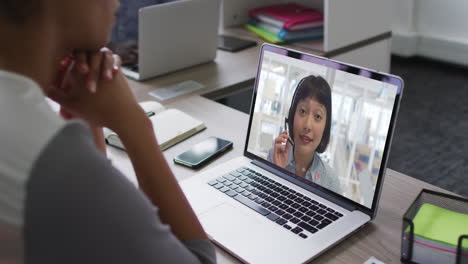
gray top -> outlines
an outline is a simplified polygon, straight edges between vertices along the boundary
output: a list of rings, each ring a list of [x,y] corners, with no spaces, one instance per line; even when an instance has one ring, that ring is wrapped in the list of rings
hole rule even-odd
[[[338,177],[336,175],[331,167],[321,159],[321,157],[314,151],[314,156],[312,164],[306,173],[305,178],[311,181],[337,193],[342,195],[342,192]],[[296,164],[294,158],[293,150],[291,149],[288,154],[288,160],[287,164],[285,168],[289,171],[295,173],[296,169]],[[273,153],[274,149],[270,149],[267,157],[268,161],[273,162]]]
[[[25,247],[25,263],[112,263],[117,264],[140,263],[216,263],[216,258],[213,246],[208,240],[196,240],[180,242],[173,234],[168,225],[162,223],[158,215],[158,209],[151,204],[147,197],[124,177],[96,148],[89,129],[80,122],[70,122],[57,132],[43,150],[33,166],[29,180],[26,186],[27,192],[23,230]]]

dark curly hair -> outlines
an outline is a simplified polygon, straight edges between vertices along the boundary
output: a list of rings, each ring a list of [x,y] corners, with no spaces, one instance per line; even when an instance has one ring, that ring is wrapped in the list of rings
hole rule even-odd
[[[316,150],[319,153],[323,153],[326,149],[328,145],[330,138],[331,122],[332,112],[331,93],[331,89],[329,85],[326,80],[319,76],[310,75],[302,79],[299,83],[294,93],[289,112],[288,117],[288,125],[290,129],[291,138],[294,138],[293,132],[294,122],[294,117],[298,103],[302,100],[309,98],[313,98],[321,104],[325,106],[327,115],[326,122],[323,134],[321,141]]]
[[[34,11],[38,9],[39,1],[35,0],[0,0],[0,15],[5,21],[16,24],[24,24],[27,20],[29,18],[34,14]]]

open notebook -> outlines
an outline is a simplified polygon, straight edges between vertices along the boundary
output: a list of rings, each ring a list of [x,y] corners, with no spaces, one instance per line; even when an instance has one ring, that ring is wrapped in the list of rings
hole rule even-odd
[[[203,122],[177,109],[166,109],[159,103],[152,101],[150,102],[141,102],[140,104],[145,111],[152,122],[157,140],[160,145],[161,150],[164,150],[207,128]],[[117,134],[108,129],[104,129],[104,134],[106,139],[106,143],[121,149],[125,149]]]

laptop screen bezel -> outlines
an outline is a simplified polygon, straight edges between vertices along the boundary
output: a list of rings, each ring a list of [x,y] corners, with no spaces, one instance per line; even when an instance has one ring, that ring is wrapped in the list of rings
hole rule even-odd
[[[263,44],[260,53],[255,83],[253,91],[246,140],[244,148],[244,156],[273,168],[283,173],[288,176],[282,178],[296,185],[304,187],[304,183],[311,188],[305,188],[313,192],[313,189],[319,190],[319,193],[323,193],[334,198],[334,199],[350,205],[374,218],[378,207],[378,202],[382,191],[382,187],[385,173],[392,139],[404,84],[402,79],[396,76],[379,72],[314,55],[269,44]],[[360,76],[365,76],[375,80],[391,84],[397,86],[397,91],[391,117],[387,136],[378,177],[371,208],[367,207],[348,198],[310,181],[272,163],[248,151],[248,145],[257,95],[258,82],[261,73],[263,58],[265,51],[269,51],[278,54],[321,65]]]

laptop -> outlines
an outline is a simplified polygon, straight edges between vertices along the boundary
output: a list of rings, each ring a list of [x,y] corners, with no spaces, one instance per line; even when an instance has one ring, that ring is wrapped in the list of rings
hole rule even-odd
[[[122,68],[124,74],[128,77],[137,80],[144,80],[161,75],[192,66],[212,61],[216,58],[220,4],[220,0],[182,0],[140,8],[139,13],[138,64],[127,66]]]
[[[376,217],[393,132],[403,89],[403,81],[399,77],[269,44],[263,44],[261,51],[248,124],[237,124],[248,131],[243,155],[181,182],[181,187],[210,239],[239,259],[248,263],[303,263],[309,261],[352,234]]]

